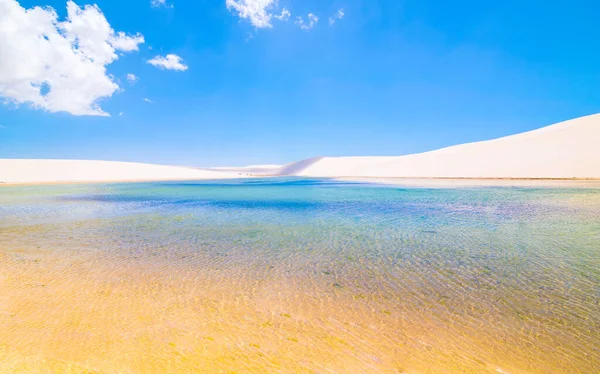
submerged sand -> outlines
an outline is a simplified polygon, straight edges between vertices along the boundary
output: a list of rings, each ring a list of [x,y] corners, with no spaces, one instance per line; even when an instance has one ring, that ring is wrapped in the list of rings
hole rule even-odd
[[[85,187],[77,186],[68,199],[54,199],[37,213],[23,196],[15,193],[19,215],[5,219],[0,227],[0,372],[61,373],[315,372],[476,373],[597,373],[600,363],[599,341],[600,311],[594,297],[598,279],[597,222],[600,195],[592,191],[553,190],[540,199],[521,201],[519,206],[481,203],[465,204],[465,199],[449,201],[449,208],[427,220],[452,219],[453,226],[410,225],[405,221],[408,208],[427,216],[426,210],[410,204],[396,214],[380,215],[381,221],[344,226],[338,221],[348,212],[349,200],[342,199],[334,220],[327,220],[330,209],[312,209],[313,224],[302,224],[305,209],[290,217],[280,209],[274,222],[258,207],[250,213],[246,204],[234,210],[222,204],[205,213],[175,208],[171,215],[159,207],[113,218],[93,218],[116,207],[115,200],[102,200],[106,190],[94,187],[90,191],[100,199],[76,199],[85,195]],[[206,193],[196,188],[187,195],[175,190],[177,202]],[[523,219],[496,221],[497,208]],[[86,219],[74,219],[64,213],[81,208]],[[436,202],[449,191],[433,191],[429,197]],[[33,223],[21,224],[20,217],[34,213]],[[128,196],[145,195],[125,187]],[[386,206],[371,200],[370,209]],[[341,189],[324,189],[337,197]],[[531,191],[522,191],[519,199],[533,195]],[[49,214],[60,204],[62,214]],[[251,222],[237,221],[243,215]]]
[[[291,285],[288,278],[275,276],[257,285],[250,274],[241,279],[234,270],[200,272],[191,268],[174,268],[165,264],[130,261],[118,265],[98,255],[59,256],[43,249],[21,248],[17,253],[0,255],[0,372],[122,373],[243,372],[329,372],[462,373],[531,373],[568,372],[573,364],[548,357],[546,347],[564,344],[542,338],[534,339],[535,330],[508,335],[510,319],[498,320],[495,328],[474,318],[481,311],[465,310],[463,319],[457,321],[450,329],[437,321],[437,310],[412,305],[411,309],[399,310],[382,294],[352,294],[332,288],[331,284],[299,279]],[[537,345],[521,345],[520,334],[531,334]],[[319,288],[330,290],[331,297],[322,300],[314,295]],[[447,308],[461,307],[448,300]]]

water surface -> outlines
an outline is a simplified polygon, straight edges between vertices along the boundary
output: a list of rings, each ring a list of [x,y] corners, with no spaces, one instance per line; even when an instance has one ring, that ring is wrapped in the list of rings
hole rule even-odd
[[[525,187],[425,188],[301,179],[243,180],[245,181],[1,187],[0,192],[0,371],[129,373],[150,372],[302,372],[595,373],[600,371],[600,186]]]

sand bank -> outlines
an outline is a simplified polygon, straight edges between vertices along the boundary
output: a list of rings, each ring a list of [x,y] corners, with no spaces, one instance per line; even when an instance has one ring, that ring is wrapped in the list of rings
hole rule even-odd
[[[352,182],[405,187],[434,188],[490,187],[512,187],[535,188],[600,188],[600,179],[550,179],[546,178],[540,179],[514,178],[489,178],[485,179],[477,178],[413,178],[391,177],[384,178],[378,177],[341,177],[332,179],[347,182]]]

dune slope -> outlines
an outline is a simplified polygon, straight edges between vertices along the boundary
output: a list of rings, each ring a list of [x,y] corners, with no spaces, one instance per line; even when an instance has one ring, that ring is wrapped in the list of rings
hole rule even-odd
[[[411,178],[560,178],[600,179],[600,113],[563,122],[536,130],[492,140],[459,145],[424,153],[403,156],[375,157],[316,157],[284,165],[260,165],[238,168],[217,168],[205,169],[124,162],[101,161],[13,159],[0,159],[0,183],[92,182],[107,181],[142,181],[212,179],[237,178],[251,176],[285,176],[367,178],[371,177],[380,178],[394,177]]]
[[[235,178],[239,177],[239,173],[181,167],[125,162],[76,160],[11,159],[0,159],[0,182],[7,183],[32,183],[113,181],[172,180],[213,179]]]
[[[326,157],[309,159],[286,165],[280,170],[280,174],[314,177],[394,177],[417,178],[600,178],[600,113],[559,123],[536,130],[492,140],[459,145],[419,154],[387,157]]]

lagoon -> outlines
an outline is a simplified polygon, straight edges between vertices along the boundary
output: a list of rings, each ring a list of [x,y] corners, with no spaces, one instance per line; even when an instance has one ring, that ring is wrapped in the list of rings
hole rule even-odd
[[[273,178],[223,181],[10,186],[0,187],[0,371],[45,372],[299,372],[596,373],[600,369],[600,184],[571,185],[567,182],[537,186],[465,186],[440,188],[296,178]]]

